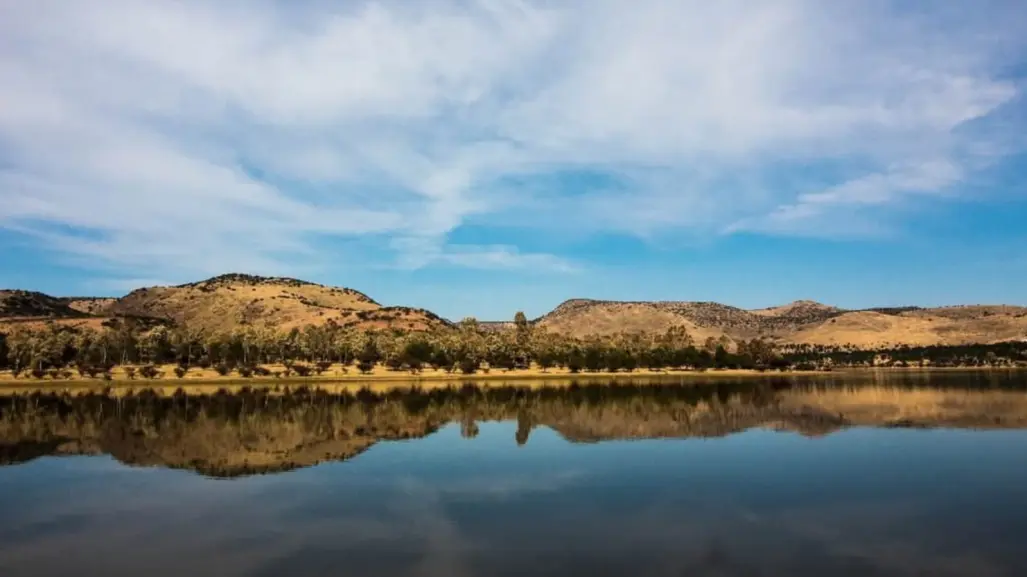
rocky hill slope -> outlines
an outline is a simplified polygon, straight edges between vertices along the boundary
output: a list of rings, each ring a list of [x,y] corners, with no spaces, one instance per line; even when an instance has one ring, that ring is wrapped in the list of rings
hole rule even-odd
[[[683,326],[697,341],[725,336],[733,340],[763,337],[784,344],[847,345],[870,348],[904,345],[950,345],[997,342],[1027,338],[1027,307],[999,305],[991,306],[980,305],[932,308],[907,307],[871,309],[850,311],[812,301],[798,301],[782,306],[764,309],[748,310],[712,302],[625,302],[576,299],[567,301],[535,321],[538,326],[550,331],[580,336],[642,330],[662,332],[673,326]]]
[[[40,317],[59,318],[79,318],[89,314],[71,307],[67,299],[47,295],[42,293],[22,290],[0,290],[0,318],[36,318]]]
[[[207,331],[229,330],[243,325],[268,324],[282,330],[331,322],[364,329],[389,327],[406,330],[429,330],[449,323],[430,312],[415,308],[382,306],[364,294],[349,288],[331,287],[289,278],[229,274],[186,285],[139,288],[120,298],[56,297],[21,291],[0,292],[0,319],[24,321],[49,318],[62,321],[116,317],[134,317],[158,319]]]
[[[748,310],[714,302],[667,301],[653,302],[630,302],[572,299],[532,322],[543,330],[580,337],[625,332],[664,332],[671,327],[683,327],[699,344],[708,338],[737,340],[761,337],[781,344],[846,345],[863,348],[881,348],[902,345],[954,345],[1027,339],[1027,307],[978,305],[935,308],[904,307],[848,310],[807,300],[771,308]],[[185,285],[140,288],[120,298],[55,297],[36,292],[9,290],[0,292],[0,324],[39,323],[49,318],[63,324],[99,326],[109,317],[136,317],[209,331],[231,330],[240,326],[269,324],[281,330],[331,322],[360,329],[434,330],[452,324],[426,310],[397,306],[383,306],[368,296],[353,289],[327,286],[289,278],[228,274]],[[482,322],[480,328],[492,331],[512,330],[512,322]]]

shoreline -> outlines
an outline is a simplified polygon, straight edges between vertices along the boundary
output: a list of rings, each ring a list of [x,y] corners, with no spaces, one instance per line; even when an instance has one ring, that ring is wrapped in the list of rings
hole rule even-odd
[[[55,391],[152,390],[203,389],[213,391],[223,388],[241,389],[248,388],[275,389],[286,387],[337,388],[341,390],[422,388],[444,388],[469,384],[485,386],[569,386],[575,383],[644,380],[652,384],[674,385],[697,384],[704,380],[787,378],[801,378],[881,373],[978,372],[1023,371],[1026,367],[860,367],[805,371],[761,371],[750,369],[673,370],[663,371],[640,370],[629,373],[588,372],[572,373],[563,368],[545,372],[535,369],[483,372],[466,374],[427,370],[416,375],[377,368],[372,374],[346,373],[283,377],[263,376],[211,375],[205,370],[182,378],[164,376],[152,379],[138,377],[131,379],[121,372],[116,373],[112,380],[75,376],[70,379],[36,379],[25,375],[14,379],[8,370],[0,374],[0,394],[39,391]]]
[[[728,369],[659,371],[641,370],[630,372],[586,372],[572,373],[564,369],[545,372],[537,369],[479,372],[473,374],[447,373],[443,371],[427,370],[417,374],[375,369],[371,374],[347,373],[281,377],[265,376],[240,377],[236,375],[216,376],[205,374],[191,375],[181,378],[164,376],[153,379],[138,377],[131,379],[119,372],[112,380],[75,376],[70,379],[37,379],[23,375],[14,379],[8,370],[0,374],[0,390],[11,388],[89,388],[93,389],[114,388],[134,388],[184,386],[258,386],[262,387],[331,384],[366,385],[380,383],[391,384],[400,383],[414,385],[425,383],[450,383],[520,381],[590,381],[648,379],[661,380],[715,378],[759,378],[763,377],[831,374],[831,371],[761,371],[745,369]]]

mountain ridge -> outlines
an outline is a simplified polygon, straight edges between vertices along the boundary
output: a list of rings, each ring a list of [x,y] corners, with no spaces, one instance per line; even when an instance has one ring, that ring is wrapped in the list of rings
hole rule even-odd
[[[684,328],[697,342],[713,339],[733,341],[764,338],[782,345],[831,345],[869,348],[908,345],[932,345],[986,343],[1027,338],[1027,307],[1008,305],[952,305],[940,307],[901,306],[847,309],[804,298],[776,306],[748,309],[712,301],[620,301],[572,297],[531,321],[532,325],[546,331],[581,337],[629,332],[663,332],[672,327]],[[52,296],[37,291],[0,290],[0,323],[38,323],[47,320],[73,324],[99,324],[115,316],[150,319],[212,332],[232,330],[245,325],[266,325],[282,331],[331,322],[358,329],[392,329],[410,331],[428,331],[453,326],[453,322],[422,308],[383,305],[364,293],[351,288],[330,286],[293,278],[229,273],[194,282],[176,285],[141,287],[119,297]],[[480,327],[490,330],[510,330],[515,326],[509,321],[482,321]]]

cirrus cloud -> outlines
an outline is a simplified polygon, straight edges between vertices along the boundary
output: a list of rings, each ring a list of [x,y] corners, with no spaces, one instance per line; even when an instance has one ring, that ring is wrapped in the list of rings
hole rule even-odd
[[[521,250],[507,240],[468,246],[449,239],[463,224],[502,225],[534,235],[558,230],[609,231],[632,235],[758,233],[824,236],[881,234],[908,206],[961,194],[959,185],[1018,149],[1000,118],[1022,95],[1020,79],[1010,72],[1022,63],[1027,16],[1016,2],[955,2],[916,6],[880,0],[865,2],[600,0],[586,5],[523,0],[299,2],[109,1],[102,12],[84,4],[40,0],[0,5],[0,225],[90,267],[177,280],[228,270],[279,273],[330,267],[334,240],[367,239],[400,267],[449,266],[570,271],[580,267],[563,256]],[[569,180],[587,172],[617,186]]]

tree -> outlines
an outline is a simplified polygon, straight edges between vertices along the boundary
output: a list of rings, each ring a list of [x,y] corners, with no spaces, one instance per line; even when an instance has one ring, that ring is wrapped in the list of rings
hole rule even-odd
[[[549,351],[543,351],[537,354],[537,362],[543,373],[546,372],[555,365],[555,355]]]
[[[0,370],[6,369],[10,366],[9,359],[9,353],[10,351],[7,342],[7,335],[4,333],[0,333]]]

